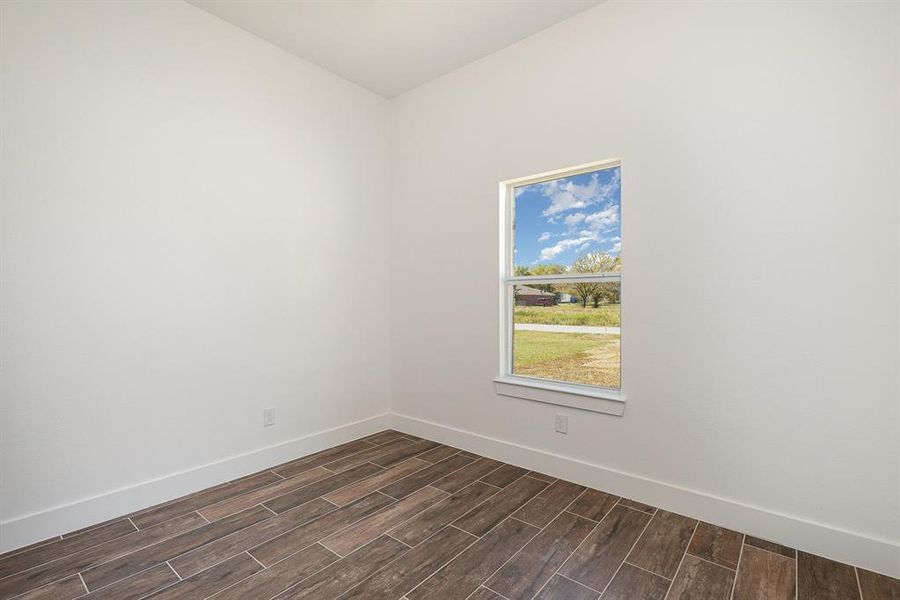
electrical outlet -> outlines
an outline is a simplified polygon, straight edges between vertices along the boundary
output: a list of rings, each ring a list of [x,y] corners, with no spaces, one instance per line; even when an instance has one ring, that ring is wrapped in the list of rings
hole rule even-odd
[[[555,431],[563,434],[567,434],[568,426],[568,416],[561,414],[555,414]]]
[[[275,408],[264,408],[263,426],[266,427],[271,426],[275,424]]]

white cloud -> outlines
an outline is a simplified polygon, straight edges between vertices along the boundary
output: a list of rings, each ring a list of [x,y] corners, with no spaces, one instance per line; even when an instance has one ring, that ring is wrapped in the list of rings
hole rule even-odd
[[[600,185],[597,173],[593,175],[589,183],[582,185],[576,184],[570,179],[553,180],[542,184],[542,193],[551,199],[551,204],[542,214],[546,217],[551,217],[559,213],[574,209],[578,209],[609,200],[618,191],[620,183],[620,171],[615,169],[609,182]]]
[[[537,241],[540,242],[544,242],[548,240],[552,237],[552,233],[550,232],[544,232],[538,237]]]
[[[620,253],[621,249],[621,241],[618,241],[610,248],[608,252],[612,254],[616,254]]]
[[[585,214],[580,212],[568,215],[564,219],[564,224],[569,226],[577,224],[585,219]]]
[[[546,260],[551,260],[561,253],[574,247],[579,247],[584,245],[593,241],[597,241],[597,237],[594,233],[573,238],[564,239],[552,246],[542,249],[540,254],[539,261]]]
[[[615,204],[611,203],[599,211],[588,215],[584,220],[586,224],[591,230],[598,231],[607,231],[616,225],[619,219],[618,214],[618,208]]]

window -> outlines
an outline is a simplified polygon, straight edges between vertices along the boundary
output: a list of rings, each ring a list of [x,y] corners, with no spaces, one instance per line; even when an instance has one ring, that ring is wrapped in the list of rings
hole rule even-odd
[[[501,183],[501,370],[496,389],[502,394],[617,414],[624,410],[621,394],[621,169],[619,160],[610,160]]]

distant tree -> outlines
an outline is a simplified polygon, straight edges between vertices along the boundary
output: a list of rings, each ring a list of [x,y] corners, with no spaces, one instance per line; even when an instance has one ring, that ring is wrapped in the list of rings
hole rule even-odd
[[[520,277],[532,275],[531,274],[529,267],[524,265],[518,265],[514,267],[514,276]],[[517,303],[519,295],[519,286],[514,284],[513,288],[514,294],[514,302]]]
[[[535,276],[557,275],[566,273],[566,266],[559,264],[537,264],[530,268],[530,275]],[[545,292],[554,293],[556,292],[555,286],[552,284],[536,284],[532,286]]]
[[[578,282],[571,285],[579,299],[584,309],[590,299],[594,307],[598,307],[601,300],[618,301],[618,285],[611,282]],[[620,257],[601,252],[592,252],[582,256],[573,263],[572,271],[579,273],[603,273],[618,272],[622,269]]]

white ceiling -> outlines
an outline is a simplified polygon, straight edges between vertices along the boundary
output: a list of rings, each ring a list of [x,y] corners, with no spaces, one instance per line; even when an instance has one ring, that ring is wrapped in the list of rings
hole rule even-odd
[[[193,4],[284,49],[385,97],[390,98],[502,48],[597,4],[603,0],[187,0]]]

